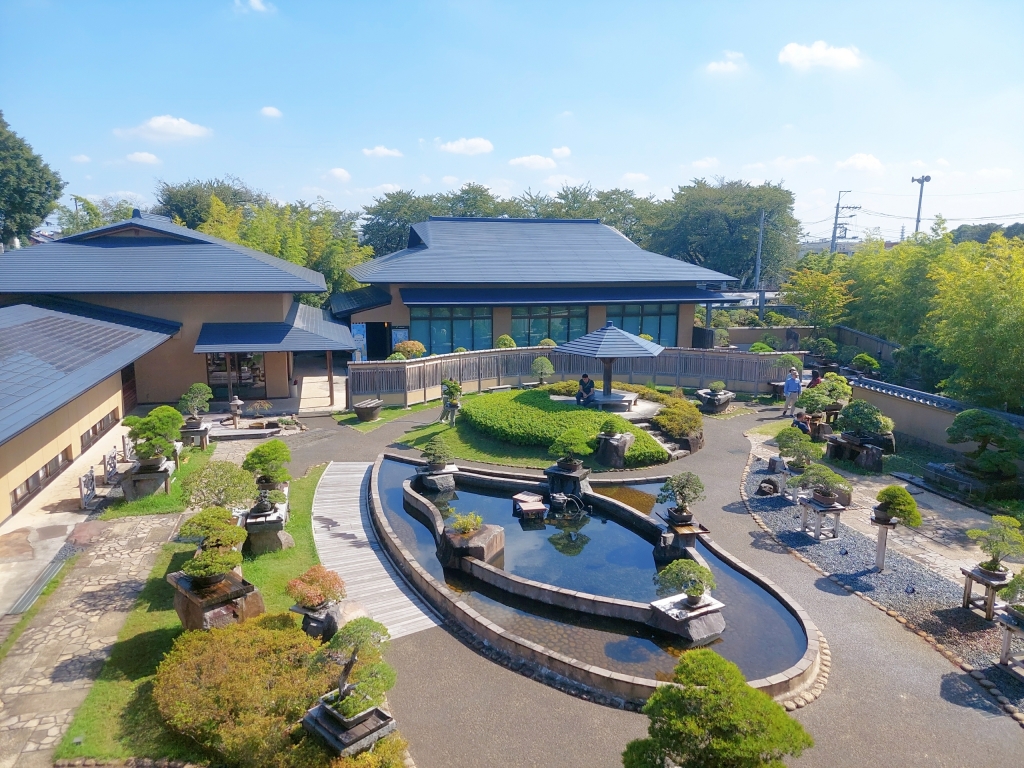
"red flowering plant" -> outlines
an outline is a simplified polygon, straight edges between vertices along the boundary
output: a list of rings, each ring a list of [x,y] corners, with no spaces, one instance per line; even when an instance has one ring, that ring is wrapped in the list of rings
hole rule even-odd
[[[321,565],[312,567],[299,577],[290,581],[287,585],[287,592],[300,606],[311,609],[317,608],[326,603],[343,599],[346,595],[344,582],[337,573],[328,569]]]

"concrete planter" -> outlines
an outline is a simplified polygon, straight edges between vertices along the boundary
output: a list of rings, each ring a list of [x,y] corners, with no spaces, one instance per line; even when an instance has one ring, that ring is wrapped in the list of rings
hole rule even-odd
[[[710,389],[699,389],[696,393],[702,404],[701,410],[706,413],[719,413],[724,412],[735,398],[735,393],[727,390],[721,390],[713,393]]]

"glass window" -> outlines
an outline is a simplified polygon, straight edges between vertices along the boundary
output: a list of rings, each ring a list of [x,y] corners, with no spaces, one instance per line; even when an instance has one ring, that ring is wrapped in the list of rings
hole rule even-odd
[[[263,353],[230,353],[231,381],[231,393],[244,401],[256,400],[266,398],[266,373]],[[220,400],[228,398],[228,356],[224,353],[207,353],[208,383],[214,394],[214,399]]]
[[[645,334],[650,335],[658,343],[664,346],[675,346],[676,342],[678,313],[678,304],[627,304],[625,305],[607,305],[607,318],[617,327],[636,335]]]
[[[517,346],[529,346],[529,322],[528,318],[522,317],[517,317],[513,315],[511,326],[511,335]]]
[[[548,337],[560,345],[586,334],[587,324],[587,306],[580,306],[555,305],[546,306],[512,307],[512,337],[519,346],[536,345],[542,340]]]
[[[410,307],[410,338],[424,344],[427,354],[439,354],[450,353],[460,346],[469,349],[487,349],[492,347],[492,311],[490,307],[436,307]]]
[[[71,463],[71,450],[70,445],[10,492],[10,500],[12,511],[16,511],[22,506],[38,491],[55,477]]]

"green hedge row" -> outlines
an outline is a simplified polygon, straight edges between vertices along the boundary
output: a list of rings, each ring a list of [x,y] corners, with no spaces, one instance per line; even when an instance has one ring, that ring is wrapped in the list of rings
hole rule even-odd
[[[548,392],[540,390],[525,390],[482,395],[465,401],[460,416],[472,427],[485,435],[517,445],[548,447],[568,429],[578,429],[595,438],[609,416],[599,411],[578,407],[574,403],[551,400]],[[645,431],[630,424],[619,416],[623,430],[635,434],[636,440],[625,455],[627,466],[642,466],[667,461],[669,457],[666,451]]]

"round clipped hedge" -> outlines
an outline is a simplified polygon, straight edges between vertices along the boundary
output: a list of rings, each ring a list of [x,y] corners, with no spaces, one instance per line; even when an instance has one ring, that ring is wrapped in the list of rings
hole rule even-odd
[[[573,403],[551,400],[549,391],[531,390],[494,393],[467,400],[463,406],[461,418],[473,428],[487,436],[516,445],[535,446],[547,449],[569,429],[578,429],[594,439],[609,417],[599,411],[580,408]],[[642,466],[667,461],[669,457],[666,451],[645,431],[630,424],[623,418],[622,429],[635,435],[635,441],[625,454],[626,466]]]

